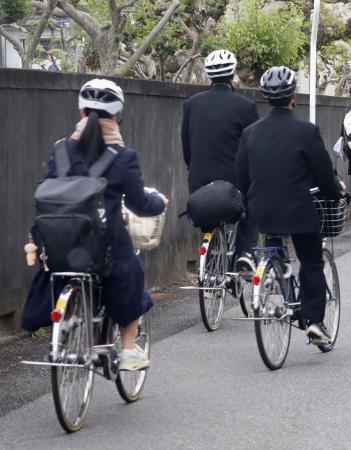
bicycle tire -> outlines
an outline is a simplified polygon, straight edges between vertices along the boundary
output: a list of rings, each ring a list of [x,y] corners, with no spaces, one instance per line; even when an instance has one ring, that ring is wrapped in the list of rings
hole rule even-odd
[[[244,280],[246,279],[242,279],[242,291],[239,300],[240,305],[242,312],[247,318],[252,309],[251,305],[252,297],[252,290],[253,288],[251,280],[252,277],[250,275],[250,279]]]
[[[324,272],[326,279],[328,288],[327,289],[327,294],[325,314],[324,323],[331,337],[331,342],[328,344],[319,344],[318,347],[322,352],[328,352],[332,350],[336,342],[338,334],[340,321],[340,288],[338,274],[332,253],[327,249],[323,249],[324,268]]]
[[[119,371],[116,380],[116,386],[120,396],[127,403],[131,403],[137,401],[140,397],[144,389],[148,368],[143,370],[133,371]],[[135,343],[145,351],[150,359],[151,341],[150,335],[151,329],[151,322],[149,313],[145,313],[139,320],[138,333]]]
[[[282,319],[278,318],[286,311],[283,289],[283,274],[280,262],[272,257],[268,262],[265,268],[259,284],[255,289],[259,290],[254,293],[259,295],[260,301],[259,307],[254,310],[254,318],[261,319],[267,316],[267,320],[255,320],[255,331],[256,339],[260,355],[265,365],[271,370],[276,370],[282,367],[287,357],[290,345],[291,331],[291,321],[289,315]]]
[[[223,286],[227,269],[227,262],[225,240],[224,234],[221,227],[216,227],[213,231],[210,239],[205,257],[203,260],[204,270],[199,269],[204,273],[203,279],[198,282],[200,288],[206,287],[213,288],[217,286]],[[223,315],[226,293],[225,289],[215,290],[208,290],[199,289],[199,299],[201,316],[204,326],[209,332],[216,331],[219,327]]]
[[[75,432],[81,429],[85,421],[87,412],[91,401],[94,379],[94,372],[88,368],[74,368],[53,366],[51,369],[51,376],[53,399],[56,412],[60,424],[67,433]],[[86,319],[88,311],[84,309],[82,289],[80,285],[67,285],[63,290],[59,298],[58,302],[63,299],[67,300],[64,311],[64,315],[60,322],[54,324],[53,331],[52,348],[58,349],[57,353],[52,362],[71,364],[83,364],[86,360],[89,348],[88,341],[87,323]],[[80,377],[82,381],[80,384]]]

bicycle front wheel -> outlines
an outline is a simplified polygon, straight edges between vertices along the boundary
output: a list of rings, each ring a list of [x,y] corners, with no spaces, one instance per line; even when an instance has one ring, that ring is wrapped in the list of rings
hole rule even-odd
[[[264,363],[270,370],[275,370],[281,368],[285,361],[288,353],[290,343],[291,331],[291,322],[290,317],[286,315],[287,310],[284,297],[282,269],[278,261],[271,259],[268,262],[263,272],[259,285],[253,289],[259,291],[254,293],[260,298],[259,307],[254,310],[255,322],[255,331],[259,352]]]
[[[120,395],[125,402],[130,403],[137,401],[141,396],[145,383],[147,375],[147,369],[134,371],[119,371],[117,376],[116,383],[117,389]],[[150,346],[151,348],[150,335],[151,328],[150,319],[150,315],[147,313],[139,318],[138,332],[135,342],[147,355],[149,359],[150,356]]]
[[[324,323],[330,336],[330,343],[317,345],[322,352],[328,352],[332,350],[336,341],[338,333],[340,320],[340,288],[337,270],[332,253],[327,249],[323,249],[324,270],[327,286],[326,303]]]
[[[83,302],[83,293],[81,285],[67,285],[61,293],[57,303],[64,310],[63,317],[59,322],[53,325],[52,353],[52,362],[62,364],[64,366],[53,366],[51,370],[52,388],[55,408],[58,419],[65,431],[69,433],[77,431],[83,426],[92,396],[94,373],[91,367],[85,366],[89,356],[88,325],[88,305]],[[86,367],[75,367],[77,365]]]
[[[199,287],[204,287],[209,289],[199,289],[199,301],[202,320],[205,326],[208,331],[214,331],[218,329],[223,315],[226,292],[224,288],[225,274],[227,270],[227,263],[225,239],[223,231],[219,226],[213,232],[209,243],[205,257],[203,261],[204,266],[203,274],[202,279],[199,279]]]

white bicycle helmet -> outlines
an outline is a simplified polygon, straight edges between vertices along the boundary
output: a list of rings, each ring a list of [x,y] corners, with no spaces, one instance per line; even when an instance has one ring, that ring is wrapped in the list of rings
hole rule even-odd
[[[291,96],[295,90],[297,85],[297,81],[295,72],[287,67],[283,66],[278,67],[274,66],[267,70],[262,76],[260,81],[261,91],[263,97],[271,99],[281,99],[286,98]]]
[[[205,60],[205,71],[209,78],[225,77],[234,74],[237,64],[237,60],[233,53],[227,50],[222,49],[216,50],[210,53]]]
[[[98,110],[102,110],[112,115],[122,112],[124,104],[124,95],[122,89],[113,82],[113,81],[105,79],[93,79],[84,84],[81,89],[79,95],[79,109],[89,108]]]
[[[343,121],[344,137],[347,144],[350,149],[351,149],[351,111],[349,111],[345,116]]]

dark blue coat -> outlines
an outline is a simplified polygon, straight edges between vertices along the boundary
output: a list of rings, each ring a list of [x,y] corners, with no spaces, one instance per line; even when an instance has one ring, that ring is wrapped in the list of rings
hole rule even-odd
[[[162,213],[164,206],[162,199],[156,194],[146,194],[144,191],[144,182],[139,165],[136,151],[130,148],[124,148],[103,175],[107,182],[107,188],[105,196],[105,200],[107,219],[107,224],[112,246],[112,255],[113,259],[127,258],[134,254],[131,239],[124,225],[121,212],[121,205],[122,195],[125,194],[125,200],[126,206],[136,214],[140,216],[153,216]],[[76,145],[76,141],[72,139],[68,139],[66,143],[70,160],[72,165],[68,175],[81,175],[88,174],[88,167],[85,161],[84,155],[78,149]],[[48,172],[47,177],[56,177],[56,171],[55,158],[51,156],[48,163]],[[112,148],[120,149],[121,147],[111,145]]]

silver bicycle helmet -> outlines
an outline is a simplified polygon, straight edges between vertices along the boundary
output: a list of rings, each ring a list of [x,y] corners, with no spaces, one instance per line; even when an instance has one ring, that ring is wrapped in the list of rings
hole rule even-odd
[[[274,66],[266,71],[262,76],[260,82],[262,96],[269,99],[281,99],[289,97],[292,95],[296,88],[297,83],[296,76],[295,72],[287,67],[283,66],[278,67]]]
[[[212,79],[218,77],[223,77],[232,75],[235,71],[237,63],[237,61],[233,53],[227,50],[222,49],[220,50],[216,50],[210,53],[205,60],[205,70],[208,77]]]
[[[103,79],[94,79],[84,84],[81,89],[79,95],[79,109],[89,108],[98,110],[102,110],[112,115],[122,112],[124,104],[124,95],[122,89],[113,82],[114,81]]]

